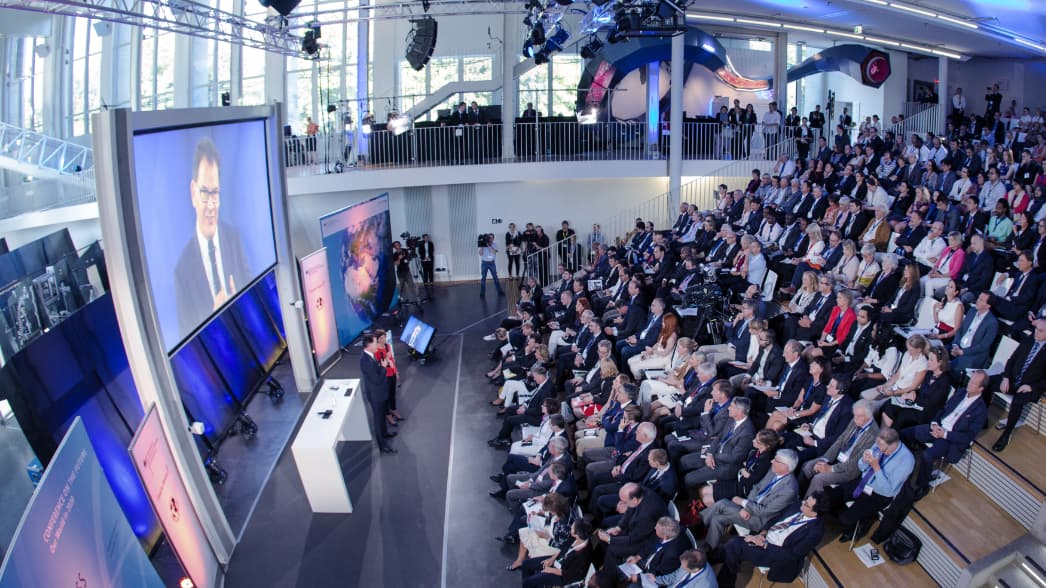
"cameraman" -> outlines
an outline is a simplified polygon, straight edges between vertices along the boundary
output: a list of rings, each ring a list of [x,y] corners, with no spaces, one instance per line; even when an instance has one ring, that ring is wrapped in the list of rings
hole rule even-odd
[[[494,244],[494,234],[483,234],[478,237],[477,243],[478,247],[478,253],[481,263],[481,286],[480,297],[485,297],[486,280],[488,271],[492,275],[494,285],[500,297],[505,295],[498,279],[496,268],[496,258],[497,250]]]
[[[402,247],[399,241],[393,241],[393,261],[397,278],[399,285],[402,298],[404,302],[413,302],[417,300],[417,295],[416,286],[409,265],[410,255],[408,250]]]

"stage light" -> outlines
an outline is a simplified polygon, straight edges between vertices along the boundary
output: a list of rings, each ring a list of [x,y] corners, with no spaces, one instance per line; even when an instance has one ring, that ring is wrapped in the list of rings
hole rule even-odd
[[[410,120],[404,116],[399,116],[387,122],[387,128],[393,132],[394,136],[399,136],[406,132],[410,129]]]
[[[362,134],[367,135],[371,134],[372,130],[371,124],[369,123],[363,123],[365,124],[361,125],[361,130],[360,128]]]
[[[603,47],[603,43],[596,37],[592,37],[590,42],[582,47],[579,54],[585,59],[593,59]]]
[[[546,41],[545,29],[543,23],[537,22],[534,27],[531,31],[530,39],[533,45],[544,45]]]
[[[529,38],[524,41],[522,50],[522,54],[524,58],[531,58],[535,55],[536,50],[532,42]]]
[[[189,577],[183,577],[179,582],[179,588],[195,588],[195,585]]]
[[[542,65],[549,62],[549,57],[547,52],[543,50],[539,52],[534,56],[534,60],[536,65]]]
[[[578,112],[577,117],[578,123],[582,125],[595,124],[598,120],[599,111],[597,106],[592,106],[586,111]]]
[[[569,38],[570,34],[566,28],[561,25],[557,25],[552,34],[548,36],[545,46],[545,49],[551,53],[552,52],[561,51]]]
[[[283,16],[287,16],[299,5],[301,0],[259,0],[259,3],[263,6],[270,7]]]
[[[316,29],[310,28],[305,31],[301,44],[301,50],[310,58],[315,58],[318,54],[320,46],[317,40],[319,37],[319,27],[314,28]]]
[[[607,38],[607,42],[611,44],[615,44],[625,39],[619,36],[617,29],[613,29],[608,35]]]

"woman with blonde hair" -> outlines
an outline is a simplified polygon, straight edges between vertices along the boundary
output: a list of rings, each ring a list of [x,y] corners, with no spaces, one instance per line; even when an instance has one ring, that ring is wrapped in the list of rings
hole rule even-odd
[[[655,345],[648,347],[638,355],[630,357],[627,362],[634,379],[638,381],[643,377],[643,371],[648,369],[653,370],[662,370],[667,368],[674,358],[677,345],[679,318],[673,313],[664,313],[660,335]]]
[[[591,391],[579,390],[568,397],[572,412],[577,419],[584,419],[599,412],[608,401],[612,392],[615,380],[619,374],[617,366],[611,358],[605,358],[600,360],[598,364],[599,370],[598,381],[593,383],[590,387]]]
[[[830,273],[836,278],[837,283],[843,285],[848,288],[854,288],[860,264],[860,256],[858,256],[855,243],[851,239],[847,239],[842,242],[843,253],[842,256]]]

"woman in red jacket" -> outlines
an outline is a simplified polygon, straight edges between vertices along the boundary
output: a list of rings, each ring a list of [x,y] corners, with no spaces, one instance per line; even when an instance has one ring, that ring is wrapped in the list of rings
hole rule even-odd
[[[388,402],[389,412],[385,417],[390,425],[397,425],[399,421],[407,420],[397,411],[396,397],[398,373],[393,352],[391,346],[388,342],[388,333],[383,330],[379,329],[374,332],[377,338],[378,347],[375,353],[375,358],[380,364],[386,368],[386,372],[389,389],[389,398]]]
[[[849,290],[841,290],[835,294],[837,305],[832,311],[819,339],[816,344],[825,357],[832,357],[837,347],[846,340],[856,320],[856,314],[853,308],[853,293]]]

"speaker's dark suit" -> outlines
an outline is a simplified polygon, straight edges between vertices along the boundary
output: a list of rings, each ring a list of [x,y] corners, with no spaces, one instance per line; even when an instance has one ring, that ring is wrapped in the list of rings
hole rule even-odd
[[[645,543],[655,536],[655,528],[658,519],[667,513],[666,503],[662,499],[652,492],[645,492],[642,500],[638,506],[628,509],[623,515],[618,525],[621,530],[618,535],[611,537],[607,550],[605,566],[612,568],[623,562],[627,557],[639,553]]]
[[[933,437],[930,432],[930,425],[918,425],[901,431],[902,440],[920,446],[925,443],[932,444],[922,452],[920,457],[921,461],[916,483],[916,489],[925,489],[929,487],[931,474],[936,460],[943,457],[950,463],[958,462],[985,425],[987,417],[987,405],[978,397],[965,409],[945,438],[939,439]],[[934,422],[941,422],[958,407],[967,395],[966,389],[959,389],[949,398],[944,407],[934,418]]]
[[[187,335],[201,323],[214,309],[214,294],[208,291],[208,275],[212,270],[204,264],[194,226],[192,235],[181,251],[174,270],[176,306],[179,328],[179,335]],[[223,274],[221,278],[221,286],[227,289],[231,275],[235,288],[240,289],[246,287],[251,279],[239,232],[232,226],[219,222],[217,231]]]
[[[387,422],[385,416],[387,412],[388,396],[388,387],[386,371],[370,354],[364,352],[360,359],[360,367],[364,393],[372,412],[374,434],[374,438],[380,447],[385,447],[387,443]]]

